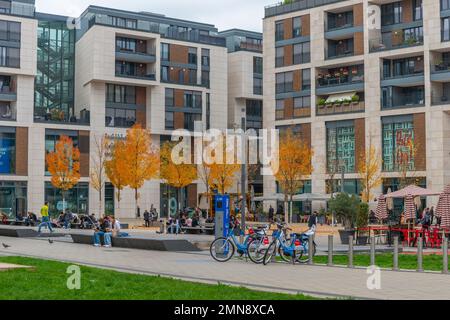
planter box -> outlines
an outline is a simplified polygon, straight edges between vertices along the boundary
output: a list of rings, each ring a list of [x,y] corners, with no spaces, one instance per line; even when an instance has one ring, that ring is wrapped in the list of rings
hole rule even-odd
[[[341,240],[341,244],[346,245],[350,244],[349,243],[349,236],[353,236],[355,235],[355,231],[353,230],[339,230],[340,240]]]
[[[356,240],[356,244],[362,246],[367,245],[368,243],[368,241],[369,237],[367,236],[358,236]]]

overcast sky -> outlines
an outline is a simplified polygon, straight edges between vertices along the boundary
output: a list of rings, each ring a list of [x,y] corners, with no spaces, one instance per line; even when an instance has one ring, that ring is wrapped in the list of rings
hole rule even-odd
[[[255,31],[262,32],[262,20],[264,13],[264,6],[275,3],[281,0],[175,0],[68,0],[36,0],[37,11],[42,12],[74,17],[79,15],[90,5],[96,5],[133,11],[146,11],[163,14],[170,17],[208,23],[216,25],[220,31],[233,28],[245,29]]]

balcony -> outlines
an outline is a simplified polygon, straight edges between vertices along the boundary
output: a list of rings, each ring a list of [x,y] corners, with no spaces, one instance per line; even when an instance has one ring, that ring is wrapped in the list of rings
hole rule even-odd
[[[116,59],[118,60],[130,62],[147,64],[148,63],[152,63],[156,62],[156,51],[152,51],[148,53],[144,52],[139,52],[131,50],[120,48],[116,48]]]
[[[391,37],[385,38],[384,39],[380,38],[373,39],[369,40],[369,48],[370,52],[377,52],[389,50],[399,49],[413,47],[423,45],[423,36],[415,37],[411,37],[404,39],[399,37],[401,36],[392,31]]]
[[[326,51],[325,53],[326,59],[335,59],[347,57],[356,55],[355,54],[354,49],[354,39],[352,38],[347,38],[349,39],[335,40],[328,40],[327,42]]]
[[[424,86],[420,86],[416,87],[409,87],[405,88],[395,87],[390,87],[382,88],[382,109],[385,110],[399,108],[404,108],[421,107],[425,105],[424,90]]]
[[[364,112],[365,110],[364,94],[362,92],[358,93],[354,92],[350,92],[350,93],[331,95],[326,98],[322,97],[318,97],[318,103],[316,113],[318,116],[327,115],[343,114],[347,113]]]
[[[34,107],[34,121],[40,123],[68,124],[73,125],[83,125],[88,126],[90,123],[90,111],[86,109],[81,110],[78,116],[74,115],[73,110],[65,111],[59,108],[54,108],[52,109],[48,108]]]
[[[265,17],[275,16],[291,12],[308,9],[316,7],[334,3],[342,1],[343,0],[293,0],[291,1],[279,2],[275,4],[271,5],[265,7]]]
[[[15,78],[13,78],[10,76],[0,75],[0,101],[11,102],[17,101],[16,84]]]
[[[338,92],[357,91],[364,91],[364,68],[361,64],[360,66],[356,66],[346,67],[336,69],[320,70],[317,76],[317,82],[316,93],[319,95],[324,95]]]
[[[16,121],[16,107],[12,105],[8,102],[0,102],[0,121]]]
[[[432,105],[446,105],[450,104],[450,81],[446,82],[432,82],[431,87],[431,93]]]
[[[262,43],[258,43],[243,41],[238,44],[235,45],[235,51],[240,51],[240,50],[244,51],[248,51],[261,53],[263,49],[263,47]]]
[[[156,81],[156,72],[152,70],[148,65],[125,61],[116,61],[116,65],[115,76],[118,77],[143,80]]]
[[[450,81],[450,62],[439,61],[431,65],[431,81],[437,81],[441,82],[446,81]]]

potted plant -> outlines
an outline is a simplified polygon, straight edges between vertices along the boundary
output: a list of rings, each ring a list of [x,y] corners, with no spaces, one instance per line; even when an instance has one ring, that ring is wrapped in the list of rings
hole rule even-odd
[[[351,107],[350,107],[352,100],[349,98],[347,98],[343,100],[343,112],[349,112],[351,111]]]
[[[366,203],[360,203],[359,208],[356,219],[356,227],[358,231],[357,230],[356,244],[359,245],[366,245],[368,242],[369,236],[367,231],[365,230],[360,230],[366,228],[367,228],[368,224],[369,214],[369,205]]]
[[[360,99],[359,95],[355,94],[354,94],[351,99],[351,103],[353,110],[355,110],[359,107]]]
[[[344,229],[339,230],[340,238],[342,244],[349,244],[349,236],[354,236],[355,232],[354,225],[359,209],[360,202],[359,198],[355,195],[350,195],[346,193],[340,193],[330,200],[329,205],[331,211],[335,212],[336,218],[343,224]]]

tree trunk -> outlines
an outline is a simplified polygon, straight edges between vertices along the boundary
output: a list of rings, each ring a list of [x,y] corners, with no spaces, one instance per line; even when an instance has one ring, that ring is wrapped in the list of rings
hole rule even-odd
[[[284,209],[285,213],[284,211],[285,217],[285,223],[288,223],[289,217],[288,211],[289,211],[288,207],[287,203],[288,205],[288,196],[289,195],[285,194]]]
[[[290,210],[290,219],[289,223],[292,223],[293,219],[293,197],[294,196],[290,195],[290,206],[289,204]]]
[[[138,205],[138,190],[137,188],[133,189],[135,190],[135,206],[136,210],[135,214],[136,218],[139,218],[138,213],[139,210]]]
[[[99,194],[99,215],[103,214],[102,213],[102,190],[100,187]]]

